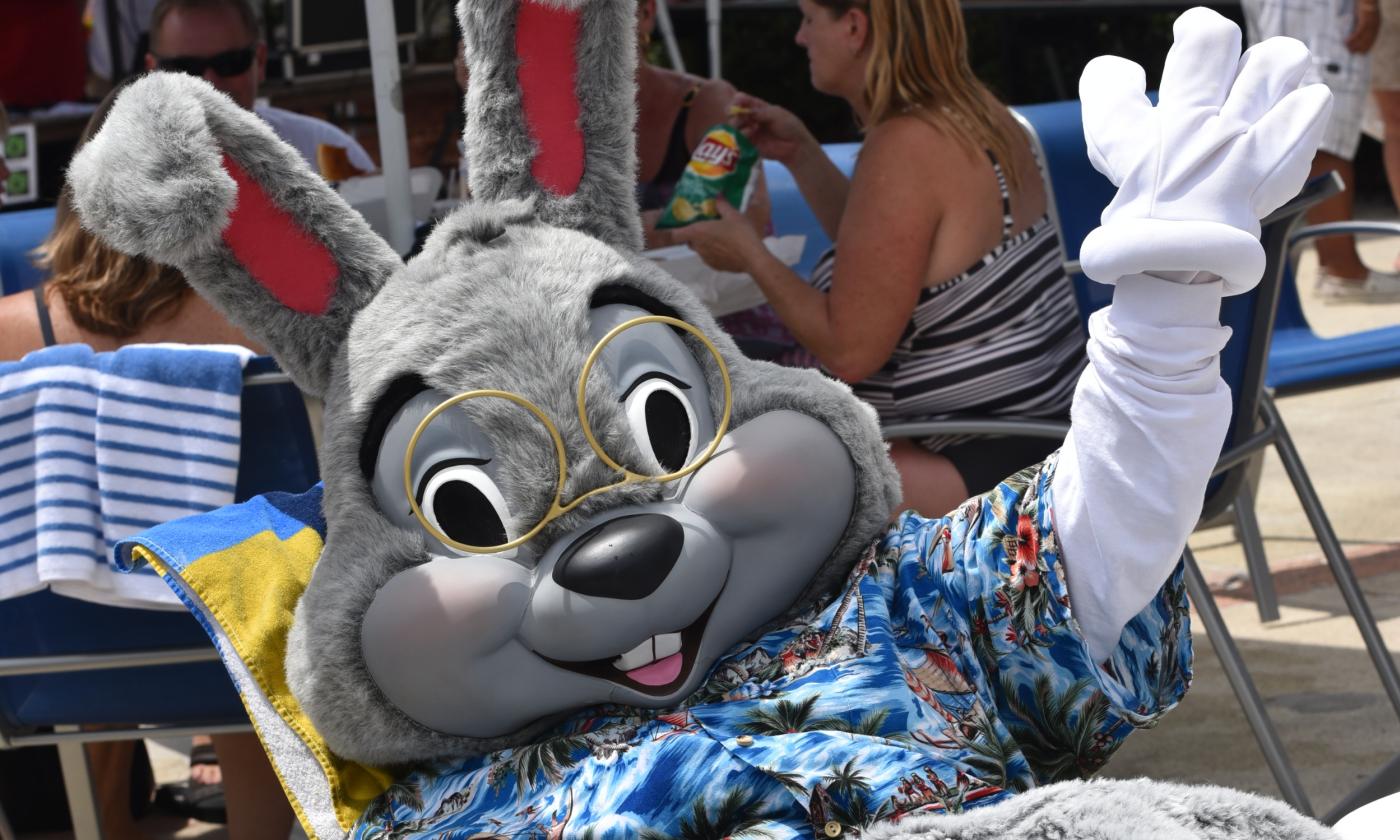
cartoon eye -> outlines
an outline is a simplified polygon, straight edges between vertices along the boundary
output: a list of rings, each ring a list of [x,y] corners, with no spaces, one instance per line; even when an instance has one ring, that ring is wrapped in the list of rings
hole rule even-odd
[[[502,494],[490,476],[480,468],[488,461],[478,459],[450,459],[433,464],[420,482],[418,499],[421,510],[432,525],[451,539],[467,545],[489,547],[504,544],[510,540],[504,523],[510,518],[509,509]]]
[[[634,383],[623,396],[622,401],[636,441],[643,451],[652,454],[664,470],[675,473],[685,467],[696,454],[698,431],[697,414],[684,392],[690,390],[690,385],[660,373],[653,373]]]

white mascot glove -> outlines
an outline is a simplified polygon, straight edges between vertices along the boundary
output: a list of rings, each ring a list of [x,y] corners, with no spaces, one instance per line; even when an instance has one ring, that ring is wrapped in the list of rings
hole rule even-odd
[[[1297,40],[1277,36],[1255,46],[1240,57],[1240,28],[1214,11],[1199,7],[1183,13],[1174,24],[1174,43],[1167,55],[1156,108],[1145,95],[1145,73],[1137,63],[1111,56],[1096,58],[1086,66],[1080,82],[1084,129],[1091,163],[1120,189],[1080,249],[1083,273],[1099,282],[1113,284],[1120,277],[1147,272],[1206,271],[1224,278],[1224,295],[1243,293],[1259,283],[1264,267],[1259,220],[1297,194],[1304,183],[1331,109],[1331,94],[1323,84],[1301,85],[1310,63],[1308,49]]]

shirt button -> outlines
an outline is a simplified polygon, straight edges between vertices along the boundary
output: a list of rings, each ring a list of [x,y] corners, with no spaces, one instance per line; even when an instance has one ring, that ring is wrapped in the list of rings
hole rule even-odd
[[[753,745],[755,741],[753,737],[749,735],[741,735],[736,738],[736,744],[741,747],[748,747]]]
[[[828,821],[824,826],[824,832],[827,838],[836,838],[842,836],[842,827],[837,821]]]

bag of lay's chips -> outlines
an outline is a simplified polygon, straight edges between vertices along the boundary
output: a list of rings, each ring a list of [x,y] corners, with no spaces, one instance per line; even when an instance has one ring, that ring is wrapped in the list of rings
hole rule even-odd
[[[758,151],[739,130],[721,123],[708,130],[696,148],[677,183],[671,200],[656,226],[660,229],[680,227],[697,221],[719,219],[716,198],[721,195],[733,206],[741,210],[745,208],[757,178]]]

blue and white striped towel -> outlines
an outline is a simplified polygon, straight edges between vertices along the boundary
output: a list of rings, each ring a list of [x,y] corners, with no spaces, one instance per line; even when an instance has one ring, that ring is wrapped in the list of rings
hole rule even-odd
[[[252,353],[233,346],[135,345],[100,354],[85,345],[62,345],[33,352],[20,361],[0,363],[0,598],[16,597],[47,587],[60,594],[111,605],[185,609],[155,574],[120,575],[111,564],[111,550],[117,540],[170,519],[217,508],[233,501],[239,453],[242,368]]]

